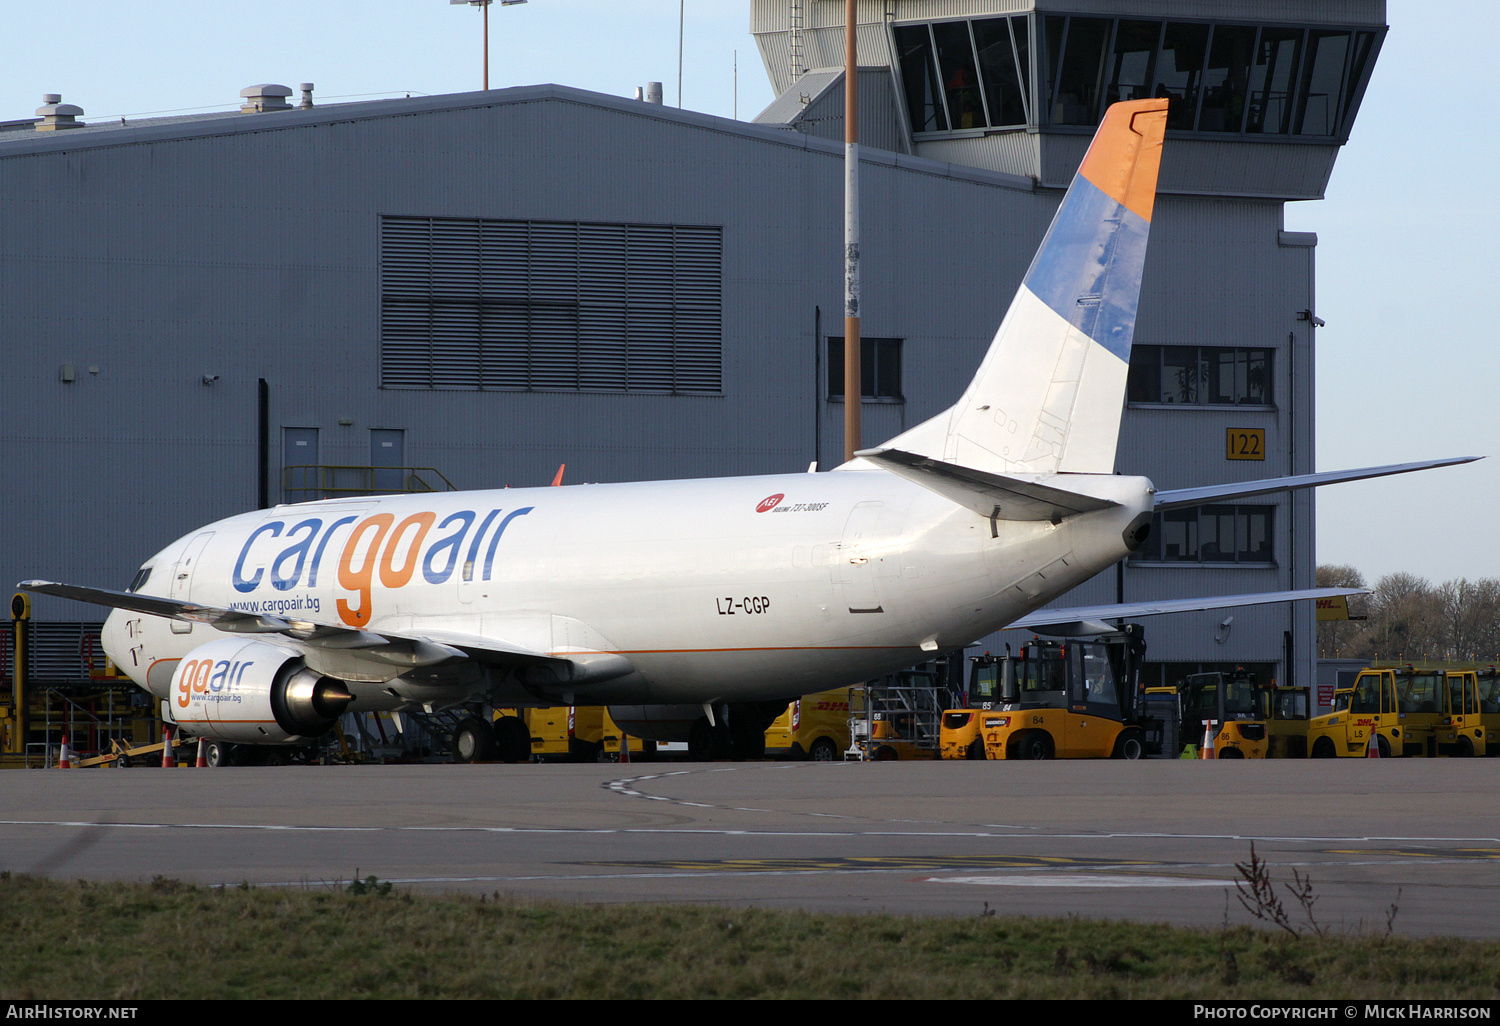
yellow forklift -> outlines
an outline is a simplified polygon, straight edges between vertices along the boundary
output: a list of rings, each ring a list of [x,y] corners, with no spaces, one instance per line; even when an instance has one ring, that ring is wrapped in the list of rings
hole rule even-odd
[[[1159,748],[1162,724],[1143,714],[1139,690],[1139,669],[1145,650],[1144,633],[1139,624],[1124,624],[1117,632],[1088,639],[1048,640],[1037,638],[1023,646],[1018,654],[1001,659],[996,676],[1000,694],[990,709],[978,711],[978,732],[988,759],[1114,758],[1139,759]]]
[[[1267,758],[1269,753],[1266,707],[1253,674],[1240,667],[1230,672],[1213,671],[1189,675],[1179,685],[1182,721],[1180,736],[1184,742],[1201,742],[1210,731],[1213,739],[1213,756],[1218,759]]]
[[[939,759],[954,759],[982,760],[986,758],[985,744],[980,731],[982,713],[995,707],[1001,700],[1001,679],[1004,669],[1009,666],[1009,656],[999,657],[987,653],[971,658],[968,698],[965,707],[943,711],[939,735]]]

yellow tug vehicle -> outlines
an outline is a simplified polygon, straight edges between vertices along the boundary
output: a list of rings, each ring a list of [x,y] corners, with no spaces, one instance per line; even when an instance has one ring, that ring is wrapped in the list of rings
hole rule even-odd
[[[1144,635],[1138,624],[1125,624],[1117,632],[1084,640],[1035,640],[1023,646],[1017,655],[1000,660],[997,677],[999,699],[988,710],[977,710],[978,732],[987,759],[1115,758],[1138,759],[1148,755],[1148,732],[1159,737],[1160,725],[1142,716],[1139,709],[1139,665],[1145,650]]]
[[[1409,738],[1401,706],[1399,677],[1405,672],[1394,669],[1369,669],[1360,671],[1351,687],[1335,691],[1331,713],[1311,718],[1308,730],[1308,747],[1311,758],[1365,757],[1373,739],[1379,757],[1422,754],[1423,742]]]

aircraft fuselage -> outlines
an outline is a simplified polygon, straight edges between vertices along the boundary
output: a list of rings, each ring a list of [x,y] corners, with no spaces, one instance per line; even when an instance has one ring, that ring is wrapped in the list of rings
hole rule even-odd
[[[940,649],[965,645],[1055,598],[1128,554],[1127,530],[1151,505],[1151,483],[1141,478],[1085,475],[1069,484],[1121,505],[1054,523],[986,518],[885,471],[851,469],[832,473],[352,498],[282,506],[231,517],[190,533],[156,554],[141,592],[251,613],[403,635],[450,632],[559,657],[618,652],[637,670],[616,679],[545,691],[503,677],[483,684],[496,703],[564,699],[573,704],[773,700],[852,683],[921,661]],[[177,661],[198,645],[224,635],[215,629],[115,610],[105,630],[105,647],[117,666],[155,694],[166,696]],[[349,680],[358,708],[391,708],[433,698],[432,686],[394,668],[382,673],[314,652],[322,671]]]

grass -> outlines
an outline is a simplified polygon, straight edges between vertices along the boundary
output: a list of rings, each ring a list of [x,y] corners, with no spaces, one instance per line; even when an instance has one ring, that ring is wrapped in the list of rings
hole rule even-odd
[[[1076,919],[1003,918],[984,909],[967,919],[819,915],[795,911],[689,906],[587,906],[514,900],[503,896],[429,895],[392,890],[377,879],[297,890],[200,887],[160,877],[148,884],[64,882],[0,873],[0,999],[445,998],[1403,998],[1494,999],[1500,995],[1500,942],[1356,935],[1318,937],[1237,927],[1209,931]]]

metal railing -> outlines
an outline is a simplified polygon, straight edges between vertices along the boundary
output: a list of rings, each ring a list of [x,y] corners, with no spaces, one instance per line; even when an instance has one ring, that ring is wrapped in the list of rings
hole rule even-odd
[[[294,503],[322,499],[381,494],[399,494],[456,491],[456,486],[434,467],[389,467],[322,465],[305,465],[284,467],[282,491],[283,502]]]

